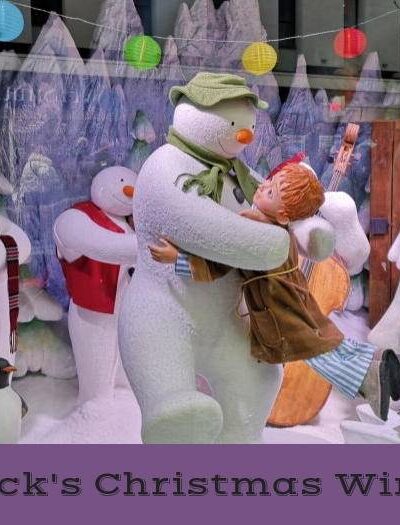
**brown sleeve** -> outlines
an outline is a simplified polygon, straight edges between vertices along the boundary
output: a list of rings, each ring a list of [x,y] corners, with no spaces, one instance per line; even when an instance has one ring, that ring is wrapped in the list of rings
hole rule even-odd
[[[193,280],[199,282],[211,282],[226,275],[231,269],[230,267],[204,259],[198,256],[190,255],[189,258],[189,262]]]

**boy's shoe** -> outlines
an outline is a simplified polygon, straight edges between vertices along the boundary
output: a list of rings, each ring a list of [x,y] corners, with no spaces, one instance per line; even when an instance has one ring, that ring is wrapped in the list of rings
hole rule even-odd
[[[400,386],[397,382],[397,378],[400,373],[400,363],[395,353],[391,350],[385,350],[382,354],[380,360],[373,360],[364,379],[359,391],[362,396],[367,400],[376,416],[385,421],[387,420],[391,395],[398,396]]]
[[[390,354],[389,354],[388,358],[391,364],[390,368],[391,398],[395,401],[400,400],[400,363],[399,359],[394,351],[390,350]]]

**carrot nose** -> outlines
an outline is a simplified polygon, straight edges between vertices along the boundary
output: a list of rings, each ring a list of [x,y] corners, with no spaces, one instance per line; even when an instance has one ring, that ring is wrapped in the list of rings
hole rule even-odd
[[[133,198],[134,194],[134,187],[132,186],[124,186],[123,191],[123,192],[127,197],[132,198]]]
[[[243,129],[238,131],[236,135],[236,139],[239,143],[244,144],[249,144],[253,141],[254,137],[254,136],[253,132],[249,129]]]

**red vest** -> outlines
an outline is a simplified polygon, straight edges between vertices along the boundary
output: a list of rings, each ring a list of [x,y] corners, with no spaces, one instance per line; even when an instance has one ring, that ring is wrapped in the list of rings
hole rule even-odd
[[[114,313],[120,266],[101,262],[83,256],[71,263],[61,259],[61,264],[66,280],[68,291],[74,303],[78,306],[97,312],[110,314]],[[105,213],[92,202],[84,202],[75,204],[72,208],[79,210],[84,213],[95,223],[106,230],[118,233],[126,233],[123,229],[112,221]]]

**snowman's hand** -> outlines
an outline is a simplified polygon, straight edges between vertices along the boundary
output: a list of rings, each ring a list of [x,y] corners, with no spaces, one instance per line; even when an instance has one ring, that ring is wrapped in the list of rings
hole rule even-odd
[[[149,248],[152,258],[156,261],[165,264],[176,264],[179,252],[177,248],[172,244],[165,239],[160,239],[161,246],[157,245],[150,245]]]
[[[388,256],[389,261],[395,263],[397,268],[400,269],[400,234],[399,234],[396,239],[391,248],[389,251]]]
[[[335,243],[335,235],[332,227],[325,219],[315,216],[310,218],[293,222],[290,227],[290,229],[295,235],[299,251],[302,255],[315,261],[321,261],[331,256],[333,252]]]

